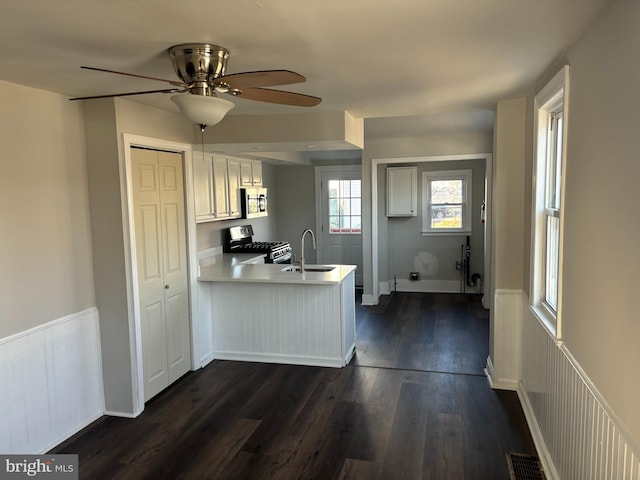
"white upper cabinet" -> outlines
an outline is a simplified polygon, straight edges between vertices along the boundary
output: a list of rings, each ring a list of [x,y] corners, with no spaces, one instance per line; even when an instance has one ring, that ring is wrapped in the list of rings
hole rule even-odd
[[[240,172],[240,159],[228,157],[222,155],[205,153],[203,158],[202,153],[194,152],[193,161],[194,187],[196,222],[203,222],[236,218],[241,217],[240,204],[239,180]]]
[[[229,183],[227,163],[227,158],[219,155],[213,155],[212,159],[213,165],[214,189],[214,214],[217,219],[230,217],[229,200]]]
[[[387,175],[387,217],[402,216],[417,216],[417,167],[389,167],[386,169]]]
[[[214,209],[213,167],[211,157],[208,155],[203,156],[202,152],[193,152],[193,168],[194,186],[195,206],[196,222],[202,222],[215,220]]]
[[[240,187],[262,186],[262,162],[258,160],[240,159]]]
[[[228,178],[229,200],[229,213],[231,218],[237,218],[241,216],[240,185],[240,159],[230,157],[227,158]]]

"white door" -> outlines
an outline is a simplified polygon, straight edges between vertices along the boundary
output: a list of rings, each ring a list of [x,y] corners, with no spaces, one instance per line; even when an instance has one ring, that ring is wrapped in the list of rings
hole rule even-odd
[[[190,350],[187,266],[182,161],[181,154],[142,149],[132,148],[132,179],[140,317],[142,337],[144,392],[145,402],[190,370]]]
[[[362,287],[362,269],[363,263],[361,227],[362,223],[361,198],[361,172],[359,168],[352,171],[321,171],[320,203],[322,224],[321,229],[321,244],[319,254],[319,263],[326,264],[341,264],[356,265],[355,284]]]

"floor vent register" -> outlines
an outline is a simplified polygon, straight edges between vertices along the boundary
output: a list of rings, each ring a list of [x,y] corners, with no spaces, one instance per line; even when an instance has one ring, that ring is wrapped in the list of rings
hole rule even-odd
[[[513,453],[509,453],[507,457],[511,477],[511,480],[545,480],[546,478],[542,469],[540,461],[538,457],[534,455],[529,455]]]

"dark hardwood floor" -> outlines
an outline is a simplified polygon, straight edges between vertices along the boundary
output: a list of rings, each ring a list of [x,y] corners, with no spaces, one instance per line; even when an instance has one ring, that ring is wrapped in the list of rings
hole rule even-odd
[[[480,295],[463,294],[411,293],[395,293],[381,297],[381,302],[375,307],[357,306],[357,354],[354,365],[440,372],[483,375],[488,354],[489,340],[489,311],[482,307]]]
[[[481,308],[478,296],[394,293],[376,307],[358,307],[358,352],[352,364],[342,369],[220,361],[215,361],[203,369],[190,373],[146,404],[145,411],[135,419],[104,417],[52,451],[53,453],[79,453],[81,479],[426,479],[509,479],[506,456],[509,452],[536,453],[515,392],[492,391],[482,373],[488,349],[488,313]]]

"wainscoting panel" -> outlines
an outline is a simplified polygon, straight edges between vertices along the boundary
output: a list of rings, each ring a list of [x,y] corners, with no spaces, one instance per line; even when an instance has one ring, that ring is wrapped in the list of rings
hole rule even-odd
[[[529,307],[525,296],[523,312],[523,354],[522,380],[518,393],[548,478],[587,480],[623,479],[640,480],[640,448],[626,432],[595,387],[566,348],[557,344],[555,340],[542,325]]]
[[[18,453],[28,454],[43,453],[78,431],[102,415],[104,411],[104,404],[98,312],[93,308],[48,323],[0,340],[0,426],[0,452],[7,454]]]
[[[202,368],[213,360],[213,343],[212,322],[211,287],[205,282],[198,282],[197,289],[197,312],[193,317],[195,321],[193,326],[196,331],[194,348],[197,352],[195,357],[197,361],[196,368]]]
[[[517,390],[520,377],[522,336],[522,290],[506,290],[495,290],[491,320],[493,324],[493,330],[494,340],[492,357],[488,358],[486,373],[493,388],[511,390]]]
[[[212,306],[214,358],[219,359],[287,363],[339,367],[343,366],[343,336],[340,320],[342,309],[341,285],[272,284],[268,283],[212,283],[211,294]]]

